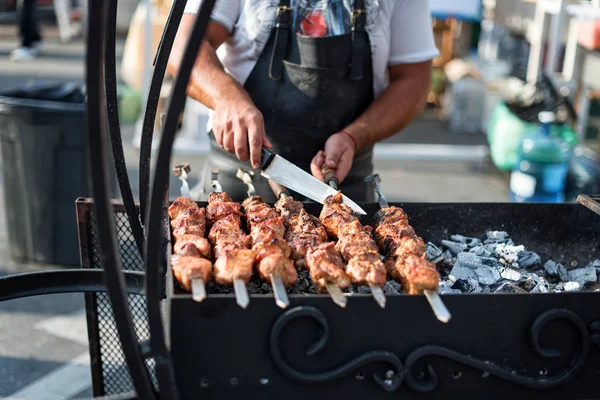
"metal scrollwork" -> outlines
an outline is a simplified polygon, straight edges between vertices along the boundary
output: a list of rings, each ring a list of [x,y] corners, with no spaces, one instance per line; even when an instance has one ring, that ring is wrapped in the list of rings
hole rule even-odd
[[[415,366],[417,362],[425,357],[442,357],[505,380],[517,385],[532,389],[548,389],[562,385],[574,377],[584,365],[590,349],[590,335],[583,321],[574,313],[565,309],[554,309],[542,313],[533,323],[530,329],[531,338],[533,349],[542,358],[555,358],[561,355],[557,349],[542,348],[539,343],[540,333],[549,322],[556,320],[566,320],[574,327],[579,337],[580,348],[578,352],[574,354],[568,367],[559,374],[553,377],[545,376],[535,378],[517,374],[505,368],[486,361],[482,361],[441,346],[423,346],[410,353],[406,361],[406,385],[417,392],[431,391],[437,387],[439,379],[431,365],[427,365],[427,371],[415,371]]]
[[[319,384],[326,383],[336,380],[356,371],[359,367],[378,362],[386,362],[392,366],[394,373],[393,377],[387,379],[375,373],[373,375],[374,380],[386,391],[396,391],[401,385],[404,378],[404,367],[400,359],[394,353],[383,351],[370,351],[332,370],[319,373],[307,373],[297,370],[286,362],[282,355],[279,341],[285,327],[289,322],[301,318],[309,317],[316,321],[322,330],[322,335],[307,351],[307,356],[315,355],[325,347],[329,338],[329,328],[327,320],[321,311],[311,306],[299,306],[288,311],[281,315],[275,323],[272,329],[270,341],[271,354],[277,367],[289,378],[300,383],[309,384]]]

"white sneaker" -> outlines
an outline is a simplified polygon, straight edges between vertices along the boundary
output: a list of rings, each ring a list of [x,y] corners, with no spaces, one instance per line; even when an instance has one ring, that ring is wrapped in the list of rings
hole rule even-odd
[[[27,61],[32,60],[36,57],[39,52],[38,46],[32,47],[20,47],[14,50],[10,54],[9,59],[12,61]]]

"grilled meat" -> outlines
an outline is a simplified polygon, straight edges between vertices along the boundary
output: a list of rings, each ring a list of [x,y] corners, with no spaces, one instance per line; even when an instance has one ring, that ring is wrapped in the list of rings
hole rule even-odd
[[[252,248],[256,253],[255,263],[262,279],[269,280],[271,274],[279,276],[282,280],[284,285],[288,286],[296,282],[297,278],[297,273],[293,265],[293,261],[289,257],[291,253],[291,249],[284,239],[285,231],[285,223],[283,218],[259,196],[253,196],[246,199],[242,204],[252,240]]]
[[[402,209],[393,206],[380,209],[374,218],[375,237],[379,247],[386,256],[386,265],[390,276],[401,283],[403,290],[409,294],[419,294],[426,290],[437,291],[440,277],[436,267],[425,258],[425,242],[417,236],[413,228],[409,225],[407,216]]]
[[[205,213],[205,209],[200,207],[192,200],[183,196],[176,199],[168,209],[169,215],[172,219],[171,224],[173,231],[174,243],[173,250],[174,254],[171,259],[171,265],[175,277],[186,290],[191,291],[191,280],[200,278],[207,282],[210,278],[212,268],[212,264],[209,258],[211,251],[209,241],[204,237],[206,224]]]
[[[307,268],[314,284],[320,292],[326,291],[326,283],[332,283],[338,285],[341,289],[350,286],[350,280],[344,271],[344,261],[335,248],[334,243],[327,243],[328,237],[325,228],[318,219],[305,211],[302,204],[287,196],[276,202],[275,207],[285,220],[286,229],[285,238],[292,250],[291,256],[298,268]]]
[[[320,216],[320,220],[325,226],[329,234],[339,239],[335,246],[347,262],[346,272],[354,284],[372,284],[383,286],[386,281],[386,268],[381,259],[377,245],[372,236],[372,228],[363,226],[347,205],[343,203],[343,198],[341,192],[336,193],[338,194],[327,197]]]
[[[180,254],[184,246],[192,245],[197,249],[200,255],[204,258],[210,258],[211,249],[208,240],[200,236],[195,235],[191,234],[187,234],[180,237],[176,239],[175,244],[173,250],[175,254]]]
[[[200,278],[207,282],[210,278],[212,267],[211,261],[207,259],[192,255],[180,255],[176,254],[171,257],[171,264],[174,275],[177,280],[183,287],[186,291],[191,291],[191,280]]]
[[[190,227],[194,226],[200,236],[204,236],[205,232],[206,222],[206,214],[204,208],[200,208],[194,203],[196,207],[192,207],[186,210],[177,213],[177,218],[171,220],[171,226],[173,231],[185,227]]]
[[[248,284],[251,278],[254,260],[257,252],[250,250],[251,239],[241,228],[241,206],[233,201],[227,194],[221,192],[209,194],[209,204],[207,208],[207,217],[212,225],[207,238],[213,246],[214,266],[214,277],[217,284],[232,285],[235,279],[240,279]]]
[[[175,220],[181,213],[189,209],[199,209],[198,205],[191,199],[183,196],[180,196],[172,203],[168,210],[169,215],[171,220]]]

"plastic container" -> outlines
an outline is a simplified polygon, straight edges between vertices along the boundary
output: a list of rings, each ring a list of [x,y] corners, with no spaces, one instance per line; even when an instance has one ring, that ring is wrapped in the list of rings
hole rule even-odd
[[[541,112],[539,116],[540,126],[533,134],[527,136],[522,142],[517,162],[510,179],[510,197],[512,201],[521,202],[532,202],[559,203],[564,201],[565,183],[570,161],[571,147],[567,142],[551,133],[552,124],[555,118],[554,112]]]
[[[2,153],[5,210],[6,216],[10,258],[18,262],[33,262],[66,266],[80,266],[75,201],[79,196],[89,196],[86,164],[85,123],[85,94],[81,82],[55,85],[39,84],[24,87],[0,95],[0,149]]]

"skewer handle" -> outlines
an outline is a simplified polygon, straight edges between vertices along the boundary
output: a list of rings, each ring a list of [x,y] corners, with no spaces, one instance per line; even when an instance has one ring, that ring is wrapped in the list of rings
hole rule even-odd
[[[289,196],[290,194],[287,188],[281,185],[274,181],[269,179],[268,182],[270,187],[275,195],[277,199]]]
[[[325,184],[326,183],[333,188],[337,190],[339,186],[339,181],[337,177],[336,170],[333,169],[328,167],[323,166],[322,171],[324,179]]]

